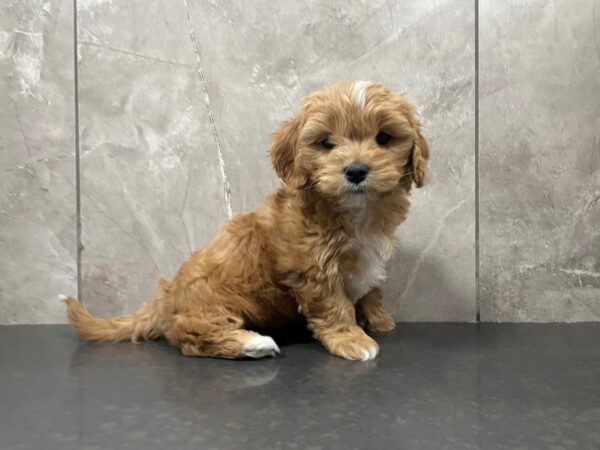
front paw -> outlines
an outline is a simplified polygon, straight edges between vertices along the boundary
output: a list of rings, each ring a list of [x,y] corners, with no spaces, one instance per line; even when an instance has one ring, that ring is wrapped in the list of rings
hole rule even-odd
[[[390,331],[394,329],[396,325],[394,320],[391,315],[386,312],[381,313],[368,319],[367,330],[374,332],[385,332]]]
[[[350,360],[356,360],[365,361],[374,359],[379,354],[379,345],[360,328],[356,327],[355,329],[346,332],[332,333],[322,339],[322,343],[331,354]]]

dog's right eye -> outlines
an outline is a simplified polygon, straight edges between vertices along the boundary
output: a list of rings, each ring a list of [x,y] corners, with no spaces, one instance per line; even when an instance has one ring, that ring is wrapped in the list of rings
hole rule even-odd
[[[335,146],[335,144],[330,141],[328,137],[320,142],[320,145],[326,149],[329,150],[333,149]]]
[[[379,132],[376,136],[376,141],[379,146],[383,146],[389,143],[391,139],[391,135],[387,133],[383,132]]]

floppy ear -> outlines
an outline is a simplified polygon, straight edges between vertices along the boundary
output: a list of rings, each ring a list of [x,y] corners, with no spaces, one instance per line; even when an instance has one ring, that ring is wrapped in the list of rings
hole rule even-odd
[[[289,186],[298,188],[305,184],[306,180],[305,176],[301,174],[296,165],[298,137],[300,129],[298,117],[284,123],[277,132],[273,133],[273,141],[269,153],[275,170],[278,176]]]
[[[413,180],[418,188],[423,186],[428,173],[429,147],[427,142],[424,137],[423,137],[419,128],[417,128],[416,138],[413,147],[411,155],[411,171]]]

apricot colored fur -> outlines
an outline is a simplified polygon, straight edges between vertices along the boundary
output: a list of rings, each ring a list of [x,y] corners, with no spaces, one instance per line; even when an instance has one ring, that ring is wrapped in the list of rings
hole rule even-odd
[[[298,115],[284,124],[274,135],[270,154],[274,167],[284,184],[254,212],[238,215],[225,224],[210,243],[194,253],[181,267],[172,280],[160,279],[158,296],[132,315],[110,319],[95,318],[75,299],[67,298],[69,322],[84,339],[107,342],[149,340],[164,337],[185,355],[233,358],[269,356],[278,351],[277,345],[247,328],[254,327],[268,328],[284,326],[304,316],[313,335],[332,354],[348,359],[363,360],[375,358],[379,350],[376,342],[362,330],[385,331],[394,328],[394,322],[383,306],[383,268],[394,247],[394,231],[405,219],[409,206],[409,194],[413,181],[419,188],[425,181],[429,152],[413,107],[404,96],[373,83],[342,82],[306,97]],[[354,192],[343,174],[344,166],[354,162],[366,164],[370,169],[362,192]],[[374,138],[382,131],[392,136],[389,143],[379,146]],[[325,138],[336,146],[332,149],[325,148],[322,142]]]

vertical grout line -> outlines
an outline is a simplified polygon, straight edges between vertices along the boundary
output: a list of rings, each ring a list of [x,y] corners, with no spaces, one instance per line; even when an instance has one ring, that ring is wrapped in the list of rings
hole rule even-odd
[[[479,222],[480,210],[479,181],[479,143],[480,139],[479,126],[479,71],[480,67],[479,54],[479,0],[475,0],[475,84],[474,88],[475,92],[475,161],[475,267],[475,275],[476,279],[475,294],[476,320],[477,324],[481,322],[480,283],[480,220]]]
[[[77,268],[77,298],[81,301],[82,294],[81,289],[81,255],[82,251],[81,234],[81,198],[80,193],[81,189],[80,174],[80,152],[79,129],[79,91],[78,87],[79,83],[78,72],[78,16],[77,0],[73,0],[73,14],[74,36],[73,40],[74,44],[74,99],[75,121],[75,175],[76,197],[76,230],[77,252],[76,260]]]

